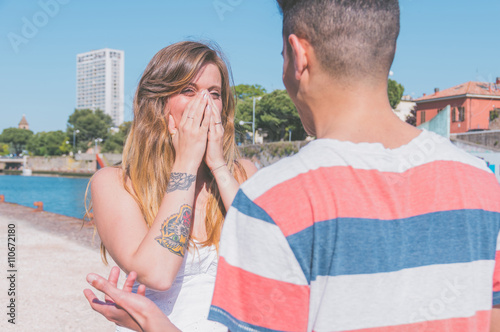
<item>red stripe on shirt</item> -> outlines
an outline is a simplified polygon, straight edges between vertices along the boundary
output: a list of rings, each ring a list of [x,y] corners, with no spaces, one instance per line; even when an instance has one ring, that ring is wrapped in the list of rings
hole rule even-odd
[[[309,287],[297,285],[259,276],[227,263],[224,258],[219,258],[216,282],[212,304],[226,311],[235,318],[246,323],[276,330],[297,331],[303,331],[307,330],[309,307]]]
[[[366,170],[343,166],[321,168],[299,175],[276,186],[253,201],[259,206],[264,209],[281,229],[286,237],[310,227],[313,223],[338,218],[364,218],[390,220],[399,219],[440,211],[467,209],[481,209],[500,212],[500,194],[499,185],[493,174],[463,163],[444,161],[437,161],[413,168],[403,173],[381,172],[377,170]],[[482,183],[481,188],[476,187],[476,183]]]
[[[430,332],[441,332],[445,331],[454,332],[489,331],[491,310],[485,311],[478,311],[475,316],[462,318],[455,318],[440,320],[428,321],[402,325],[373,328],[360,329],[356,330],[349,330],[349,332],[423,332],[421,331]]]

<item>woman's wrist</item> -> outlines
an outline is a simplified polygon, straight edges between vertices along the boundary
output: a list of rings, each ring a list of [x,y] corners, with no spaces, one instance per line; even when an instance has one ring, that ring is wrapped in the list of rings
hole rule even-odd
[[[172,172],[187,173],[196,175],[198,171],[200,164],[192,161],[193,160],[180,161],[182,160],[176,160],[173,165],[172,170]]]
[[[220,191],[221,190],[222,190],[228,186],[231,182],[231,179],[235,181],[233,176],[228,168],[226,163],[223,163],[211,169],[211,172],[213,176],[216,181]]]
[[[224,168],[225,167],[227,167],[227,163],[224,162],[222,163],[215,164],[216,166],[212,168],[210,168],[210,170],[212,173],[213,174],[218,171]]]

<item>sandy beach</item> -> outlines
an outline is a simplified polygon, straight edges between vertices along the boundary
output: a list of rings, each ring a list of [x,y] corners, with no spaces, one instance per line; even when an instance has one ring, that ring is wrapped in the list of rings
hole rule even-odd
[[[113,264],[105,267],[100,258],[98,236],[93,241],[93,227],[81,227],[81,220],[46,212],[34,212],[34,209],[10,203],[0,203],[0,259],[3,272],[0,281],[0,295],[2,311],[0,323],[0,331],[114,331],[114,324],[108,321],[90,308],[83,294],[83,288],[90,288],[85,279],[87,273],[94,272],[107,276]],[[15,228],[15,272],[10,274],[11,267],[8,266],[8,230]],[[8,306],[12,297],[8,293],[11,284],[8,277],[15,274],[15,325],[9,323]]]

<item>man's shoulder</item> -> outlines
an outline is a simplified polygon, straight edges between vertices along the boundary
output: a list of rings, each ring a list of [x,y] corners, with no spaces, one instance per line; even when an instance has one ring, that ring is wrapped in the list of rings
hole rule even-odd
[[[484,161],[470,154],[454,145],[450,140],[432,132],[425,131],[418,139],[412,147],[413,148],[406,152],[409,154],[409,159],[416,160],[422,159],[423,163],[440,162],[446,162],[470,166],[477,171],[482,171],[491,172]],[[418,166],[418,163],[414,163],[414,166]]]
[[[241,185],[240,189],[252,200],[256,198],[275,186],[292,179],[300,175],[305,173],[314,168],[314,163],[311,163],[311,157],[316,154],[317,150],[313,141],[299,151],[297,154],[283,158],[273,164],[261,169],[243,184]],[[307,160],[310,162],[305,162]]]

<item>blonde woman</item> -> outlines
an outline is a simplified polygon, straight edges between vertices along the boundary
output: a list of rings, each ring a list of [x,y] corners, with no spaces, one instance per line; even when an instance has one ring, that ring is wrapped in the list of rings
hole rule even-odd
[[[217,51],[204,44],[193,42],[181,42],[164,48],[155,55],[143,73],[134,99],[134,119],[125,145],[121,167],[101,169],[94,177],[91,184],[92,204],[95,223],[102,242],[101,251],[106,262],[106,251],[126,274],[134,270],[137,274],[137,282],[146,285],[146,296],[155,302],[177,327],[184,331],[228,331],[224,326],[207,320],[215,279],[219,239],[225,213],[237,192],[240,183],[257,170],[250,161],[238,159],[234,136],[234,101],[228,68]]]

